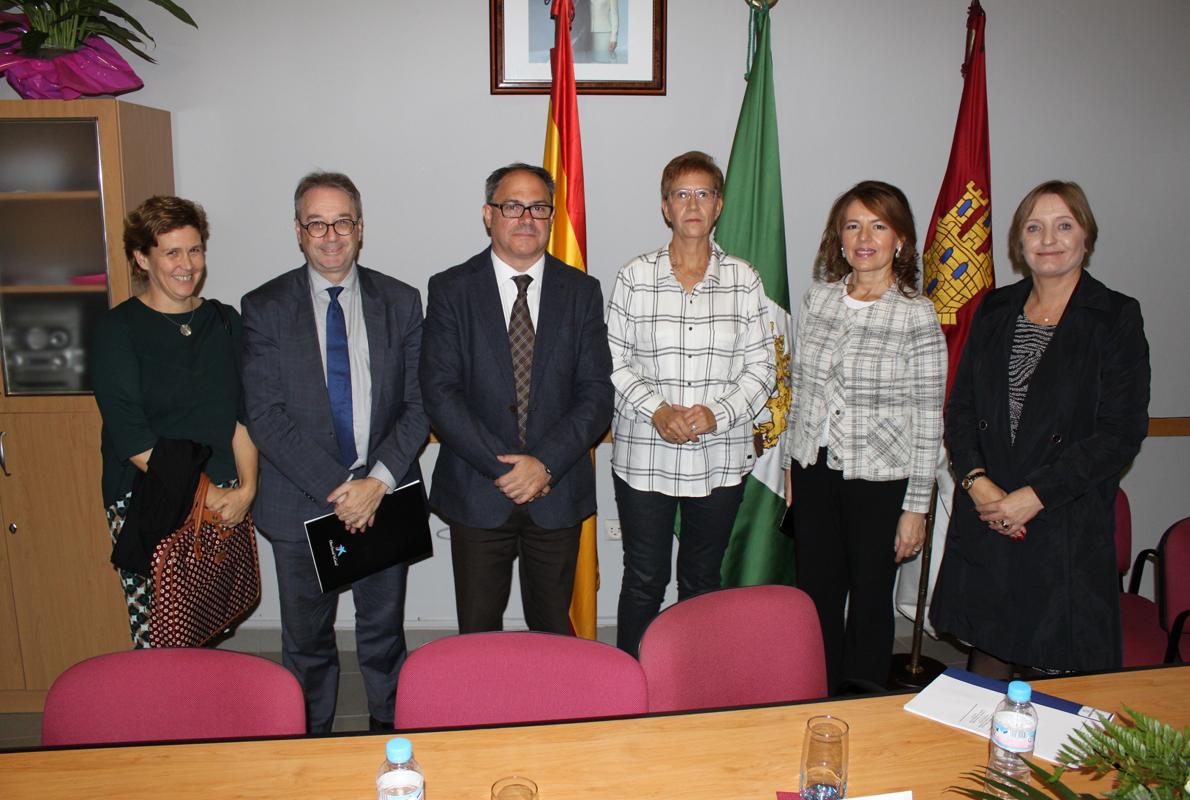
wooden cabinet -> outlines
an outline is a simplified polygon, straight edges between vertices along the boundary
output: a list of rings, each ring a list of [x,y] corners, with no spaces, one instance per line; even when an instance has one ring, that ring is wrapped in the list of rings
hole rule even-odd
[[[64,669],[85,657],[130,647],[127,617],[118,577],[109,563],[110,544],[100,490],[99,419],[86,362],[90,328],[106,308],[130,296],[131,272],[123,253],[122,224],[126,213],[150,195],[174,193],[169,113],[115,100],[70,101],[0,101],[0,335],[0,593],[0,712],[40,711],[47,688]]]

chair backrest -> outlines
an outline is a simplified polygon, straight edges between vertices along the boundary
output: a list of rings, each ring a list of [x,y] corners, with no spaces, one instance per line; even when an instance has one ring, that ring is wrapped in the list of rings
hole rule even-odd
[[[638,653],[648,684],[650,712],[781,702],[825,697],[827,693],[825,660],[820,626],[815,606],[807,594],[792,587],[771,585],[718,590],[690,598],[667,608],[645,629]]]
[[[235,652],[201,648],[139,649],[102,655],[75,664],[56,678],[47,695],[43,714],[42,744],[49,745],[182,740],[302,734],[306,732],[304,698],[299,684],[287,669],[264,658]]]
[[[635,659],[610,645],[564,635],[515,631],[456,635],[428,643],[409,654],[399,674],[394,718],[397,729],[445,727],[577,719],[646,713],[648,707],[644,675]]]
[[[1117,563],[1117,572],[1121,577],[1121,581],[1130,568],[1132,559],[1132,531],[1130,503],[1126,494],[1122,489],[1117,489],[1114,508],[1115,524],[1114,538]]]
[[[1190,610],[1190,516],[1175,523],[1163,535],[1158,545],[1158,602],[1162,627],[1171,632],[1175,620],[1183,612]],[[1190,625],[1185,630],[1190,631]]]

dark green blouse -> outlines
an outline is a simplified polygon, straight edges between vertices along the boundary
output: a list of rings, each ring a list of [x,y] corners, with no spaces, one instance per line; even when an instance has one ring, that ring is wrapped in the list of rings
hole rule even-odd
[[[179,327],[191,314],[163,315],[133,297],[106,312],[96,325],[90,346],[90,367],[96,400],[102,417],[103,496],[105,505],[110,505],[130,491],[137,471],[128,458],[153,447],[159,437],[200,441],[213,449],[205,471],[214,483],[222,483],[237,477],[231,446],[236,421],[244,421],[242,388],[239,373],[241,322],[238,312],[226,305],[204,300],[189,320],[192,336],[181,336]]]

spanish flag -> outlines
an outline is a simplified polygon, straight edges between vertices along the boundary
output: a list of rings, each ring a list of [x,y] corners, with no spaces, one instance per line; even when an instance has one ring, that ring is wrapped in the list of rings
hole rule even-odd
[[[547,126],[543,164],[553,177],[556,185],[554,203],[556,209],[548,250],[551,255],[576,268],[586,271],[586,227],[583,170],[579,121],[570,28],[574,13],[574,0],[553,0],[550,12],[556,23],[555,45],[551,51],[552,86]],[[571,624],[576,635],[590,640],[596,637],[596,595],[599,582],[597,548],[597,523],[594,515],[583,522],[570,614]]]

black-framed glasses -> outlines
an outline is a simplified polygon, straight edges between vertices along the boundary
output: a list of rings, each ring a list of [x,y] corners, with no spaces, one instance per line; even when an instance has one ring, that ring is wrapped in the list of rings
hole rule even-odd
[[[329,223],[319,220],[315,220],[304,224],[299,222],[298,225],[304,229],[312,238],[324,238],[332,227],[338,236],[348,236],[353,232],[359,221],[344,217]]]
[[[521,219],[527,210],[531,217],[538,220],[550,219],[554,212],[554,205],[542,203],[526,204],[510,201],[503,203],[488,203],[488,205],[499,209],[503,217],[517,219]]]

